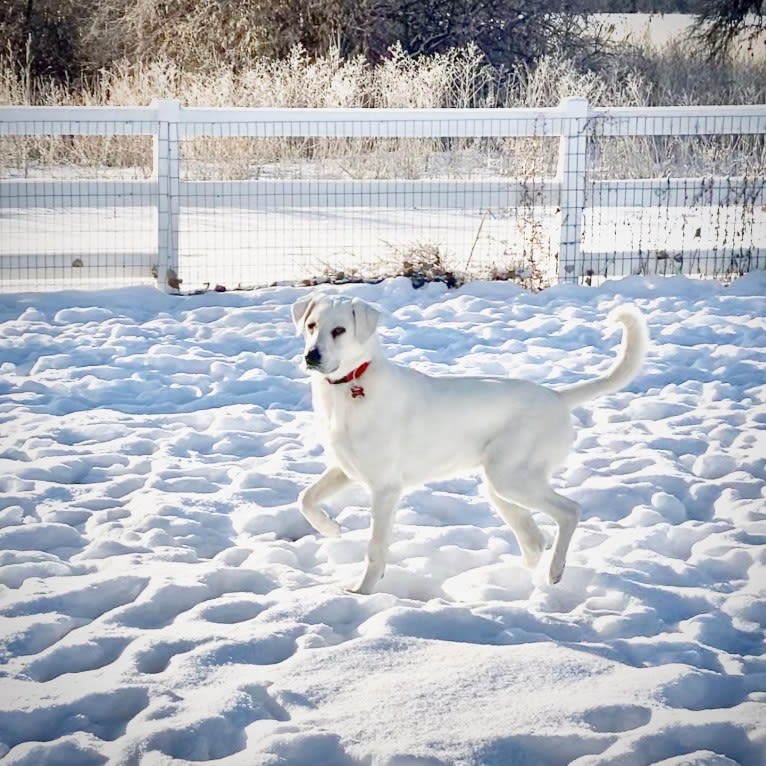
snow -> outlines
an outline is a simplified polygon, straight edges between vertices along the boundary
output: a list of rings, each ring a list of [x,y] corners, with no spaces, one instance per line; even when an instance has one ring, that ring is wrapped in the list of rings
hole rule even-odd
[[[620,765],[761,766],[766,760],[766,490],[766,274],[752,273],[728,287],[680,278],[631,278],[593,288],[564,285],[531,295],[507,283],[472,283],[454,291],[432,284],[415,291],[406,280],[335,288],[373,302],[384,311],[382,338],[391,357],[429,372],[512,375],[558,386],[595,375],[609,367],[618,340],[603,322],[613,305],[632,300],[646,313],[654,341],[643,374],[624,391],[574,412],[578,441],[556,484],[585,508],[563,580],[555,587],[522,567],[516,540],[491,509],[478,477],[467,476],[415,490],[399,510],[386,576],[373,596],[361,597],[344,590],[361,572],[369,524],[364,491],[351,489],[330,506],[345,531],[339,539],[318,538],[299,515],[295,499],[325,465],[310,416],[309,390],[288,308],[304,291],[295,287],[172,298],[148,288],[1,296],[0,309],[0,758],[5,766],[94,766],[101,764],[260,766]]]

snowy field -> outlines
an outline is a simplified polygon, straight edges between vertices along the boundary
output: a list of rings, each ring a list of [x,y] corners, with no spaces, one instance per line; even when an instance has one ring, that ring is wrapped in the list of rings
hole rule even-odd
[[[611,307],[629,299],[645,310],[654,340],[644,372],[627,390],[576,411],[577,445],[556,483],[585,507],[563,580],[553,588],[522,568],[515,538],[492,511],[478,477],[465,476],[412,492],[399,510],[386,576],[374,596],[360,597],[343,590],[361,573],[369,522],[364,491],[350,491],[330,508],[345,529],[340,539],[317,538],[297,512],[296,497],[324,467],[311,422],[309,392],[288,311],[300,288],[173,298],[146,287],[88,293],[16,294],[0,296],[0,759],[4,766],[180,765],[295,766],[643,766],[762,766],[766,761],[766,273],[753,273],[725,288],[713,282],[632,278],[593,289],[561,285],[533,296],[507,283],[473,283],[455,292],[434,284],[415,291],[404,279],[343,289],[383,308],[383,340],[390,356],[428,372],[508,375],[562,386],[608,368],[618,340],[602,322]]]

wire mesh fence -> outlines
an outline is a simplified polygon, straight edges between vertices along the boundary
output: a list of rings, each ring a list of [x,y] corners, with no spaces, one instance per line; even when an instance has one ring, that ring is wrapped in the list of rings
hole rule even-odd
[[[185,123],[181,155],[182,197],[178,266],[187,286],[238,285],[368,279],[399,273],[488,276],[513,267],[518,273],[534,242],[542,260],[549,261],[555,248],[541,237],[523,236],[533,215],[517,216],[515,211],[554,201],[545,189],[545,178],[555,174],[558,140],[553,123],[561,118],[554,110],[509,114],[495,110],[279,110],[256,121],[239,119],[216,125],[214,137],[207,121]]]
[[[99,121],[83,120],[78,110],[20,110],[0,108],[0,288],[6,290],[28,289],[37,290],[59,287],[119,285],[154,282],[152,269],[157,263],[156,184],[152,182],[152,135],[156,123],[148,117],[136,119],[138,109],[121,115],[103,112]]]
[[[582,99],[569,99],[556,108],[531,110],[434,110],[184,109],[176,102],[158,102],[148,108],[0,108],[0,289],[10,290],[153,283],[170,290],[228,289],[272,284],[371,279],[395,274],[442,279],[511,278],[533,287],[564,280],[588,283],[626,274],[683,274],[728,278],[766,264],[766,107],[714,107],[635,109],[593,109]]]
[[[627,274],[681,274],[712,277],[727,280],[748,271],[766,267],[766,143],[764,133],[763,108],[694,108],[680,110],[656,109],[644,114],[638,109],[607,110],[593,116],[589,124],[587,173],[583,228],[583,248],[578,270],[580,278],[588,281]]]
[[[378,147],[368,142],[328,139],[301,147],[301,158],[293,141],[284,148],[289,160],[262,164],[253,170],[258,179],[234,182],[185,180],[180,224],[179,271],[189,283],[258,284],[285,281],[368,278],[416,269],[485,276],[512,268],[520,270],[526,256],[548,261],[558,245],[541,229],[533,231],[544,205],[556,205],[552,194],[546,192],[542,175],[528,175],[522,188],[518,178],[491,168],[522,139],[505,138],[503,148],[485,138],[468,144],[461,139],[412,138]],[[540,156],[545,139],[538,139]],[[555,225],[547,230],[554,236]]]

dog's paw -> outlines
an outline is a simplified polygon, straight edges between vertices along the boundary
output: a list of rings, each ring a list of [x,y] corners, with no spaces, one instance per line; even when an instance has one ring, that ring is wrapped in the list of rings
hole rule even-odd
[[[325,537],[336,538],[340,536],[342,529],[339,523],[327,516],[313,519],[313,525],[317,531]]]
[[[372,594],[375,588],[376,582],[371,582],[369,577],[364,577],[355,585],[344,588],[345,591],[352,594],[361,595],[368,595]]]
[[[535,570],[541,560],[544,549],[542,549],[532,551],[528,550],[524,551],[522,555],[522,566],[529,570]]]
[[[521,547],[522,559],[522,565],[529,570],[535,570],[540,562],[546,549],[550,546],[550,540],[542,531],[538,530],[536,536],[529,535],[531,539],[527,539]]]
[[[370,595],[372,592],[372,588],[365,588],[363,583],[359,583],[359,584],[353,587],[346,587],[344,590],[348,593],[356,595]]]
[[[385,570],[385,565],[382,565],[368,562],[366,570],[363,577],[356,586],[347,589],[349,592],[361,595],[369,595],[374,591],[377,584],[382,578]]]
[[[558,566],[552,564],[549,570],[548,575],[548,581],[549,585],[554,585],[558,584],[561,580],[563,576],[564,570],[564,565]]]

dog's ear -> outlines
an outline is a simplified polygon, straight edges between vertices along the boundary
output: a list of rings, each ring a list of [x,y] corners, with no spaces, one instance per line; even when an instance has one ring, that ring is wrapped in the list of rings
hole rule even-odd
[[[315,302],[315,297],[308,295],[301,298],[293,304],[291,311],[293,321],[298,332],[298,334],[302,334],[303,328],[304,320]]]
[[[376,330],[380,313],[374,308],[360,299],[354,298],[352,301],[352,313],[354,318],[356,339],[361,343],[367,341]]]

